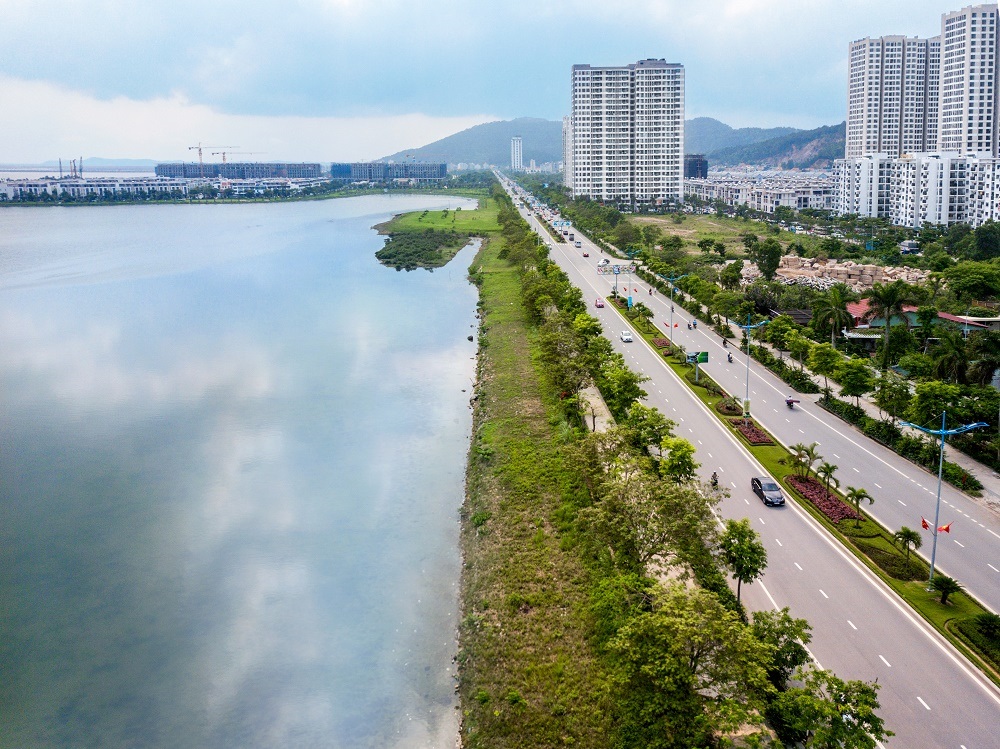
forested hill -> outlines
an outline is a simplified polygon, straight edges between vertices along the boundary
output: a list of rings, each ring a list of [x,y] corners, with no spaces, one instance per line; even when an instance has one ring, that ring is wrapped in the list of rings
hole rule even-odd
[[[834,159],[843,158],[845,150],[846,122],[838,125],[821,127],[813,130],[801,131],[749,145],[722,149],[708,155],[709,165],[737,165],[742,164],[788,168],[826,168],[831,167]]]
[[[499,166],[510,165],[510,138],[518,136],[522,137],[523,161],[526,166],[532,158],[539,164],[547,162],[558,162],[562,160],[562,122],[536,118],[518,118],[513,120],[491,122],[472,127],[424,146],[405,150],[388,156],[383,159],[396,161],[411,160],[426,162],[493,164]]]

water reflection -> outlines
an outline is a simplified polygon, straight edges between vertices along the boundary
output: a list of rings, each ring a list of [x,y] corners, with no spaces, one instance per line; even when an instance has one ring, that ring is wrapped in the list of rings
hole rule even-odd
[[[476,297],[464,278],[470,250],[439,273],[400,274],[378,267],[371,256],[381,243],[367,228],[382,216],[427,206],[427,198],[374,198],[274,206],[214,207],[0,211],[0,567],[4,605],[0,614],[0,746],[452,746],[455,727],[451,676],[458,570],[456,511],[461,501],[473,344],[466,341]]]

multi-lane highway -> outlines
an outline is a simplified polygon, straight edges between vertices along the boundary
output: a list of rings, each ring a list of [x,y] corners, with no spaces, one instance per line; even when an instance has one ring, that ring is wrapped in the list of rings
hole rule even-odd
[[[695,444],[705,477],[717,470],[722,485],[732,493],[720,506],[724,517],[749,518],[768,549],[769,565],[763,581],[744,588],[743,599],[753,609],[789,606],[793,614],[810,620],[814,638],[810,648],[818,663],[844,677],[879,681],[882,714],[896,735],[887,745],[894,747],[954,747],[960,749],[995,746],[1000,718],[1000,692],[963,659],[952,647],[918,618],[883,583],[834,541],[819,524],[793,503],[777,508],[766,507],[749,491],[750,477],[764,473],[750,453],[711,415],[657,354],[637,336],[634,343],[621,343],[618,334],[627,326],[615,310],[592,307],[592,313],[601,321],[609,338],[634,369],[649,376],[647,401],[677,423],[676,432]],[[599,250],[585,238],[582,250],[553,242],[552,256],[591,300],[608,294],[613,279],[596,273]],[[785,393],[778,384],[765,399],[763,381],[751,371],[751,398],[758,418],[764,409],[772,409],[772,420],[789,418],[787,425],[799,435],[788,441],[821,441],[808,411],[783,414]],[[725,379],[725,353],[719,343],[717,356],[722,362],[708,371],[733,392],[743,392]],[[716,351],[691,333],[690,339],[678,340],[690,349]],[[841,471],[851,463],[854,453],[839,447]],[[524,215],[544,239],[549,237],[539,222],[525,210]],[[884,483],[887,468],[861,477]],[[648,305],[649,293],[633,279],[632,286]],[[824,457],[837,463],[828,446],[823,444]],[[687,333],[685,316],[679,329]]]

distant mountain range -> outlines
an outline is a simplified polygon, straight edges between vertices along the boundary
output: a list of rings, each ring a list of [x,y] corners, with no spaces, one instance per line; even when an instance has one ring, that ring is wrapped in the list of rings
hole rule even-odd
[[[803,169],[827,167],[844,153],[845,124],[805,130],[788,127],[764,128],[733,128],[715,119],[703,117],[685,121],[685,152],[704,154],[711,165],[735,166],[741,164]],[[533,159],[538,164],[562,161],[562,122],[536,118],[518,118],[513,120],[492,122],[472,127],[427,145],[398,152],[381,159],[396,161],[412,160],[433,162],[508,165],[510,158],[510,139],[516,135],[522,138],[523,160],[526,165]]]

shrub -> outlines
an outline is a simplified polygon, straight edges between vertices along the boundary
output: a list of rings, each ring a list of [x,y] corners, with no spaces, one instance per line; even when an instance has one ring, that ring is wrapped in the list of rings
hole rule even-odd
[[[902,554],[884,549],[864,542],[859,541],[854,544],[881,569],[887,574],[896,579],[904,581],[919,580],[927,576],[926,569],[918,560],[912,557],[908,560]]]
[[[730,420],[733,426],[740,432],[750,445],[756,446],[769,445],[773,445],[774,442],[767,433],[759,428],[752,420],[739,418]]]
[[[786,481],[798,493],[810,502],[833,522],[837,523],[845,519],[859,519],[858,514],[838,497],[828,492],[822,484],[815,479],[796,476],[787,476]]]
[[[669,349],[671,345],[669,339],[660,337],[652,338],[652,343],[654,347],[661,349]]]
[[[968,640],[973,643],[980,653],[997,668],[1000,668],[1000,642],[985,635],[979,623],[983,616],[991,616],[987,614],[981,614],[975,617],[963,619],[955,623],[956,629]]]

